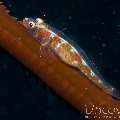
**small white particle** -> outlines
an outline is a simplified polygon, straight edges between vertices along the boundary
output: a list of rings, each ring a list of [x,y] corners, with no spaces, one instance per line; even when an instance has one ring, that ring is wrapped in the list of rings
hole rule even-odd
[[[71,20],[72,18],[72,16],[68,16],[68,19]]]
[[[104,25],[106,23],[102,22],[100,23]]]
[[[98,83],[101,84],[103,82],[100,80],[98,80]]]
[[[114,88],[111,88],[112,91],[114,91]]]
[[[106,43],[102,43],[102,48],[106,48],[107,46],[107,44]]]
[[[12,6],[12,4],[7,5],[11,8]]]
[[[85,118],[90,118],[87,116],[85,116]]]

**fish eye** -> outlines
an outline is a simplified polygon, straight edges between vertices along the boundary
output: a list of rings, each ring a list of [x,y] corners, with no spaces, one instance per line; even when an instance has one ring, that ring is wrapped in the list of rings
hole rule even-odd
[[[30,23],[29,21],[29,27],[32,28],[35,26],[35,23],[31,21]]]

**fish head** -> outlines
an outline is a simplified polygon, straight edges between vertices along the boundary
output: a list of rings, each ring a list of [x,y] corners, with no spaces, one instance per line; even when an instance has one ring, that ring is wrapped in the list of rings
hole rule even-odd
[[[40,18],[33,19],[31,18],[25,18],[22,20],[22,24],[28,31],[33,32],[37,30],[38,29],[46,27],[45,26],[45,25],[44,21]]]

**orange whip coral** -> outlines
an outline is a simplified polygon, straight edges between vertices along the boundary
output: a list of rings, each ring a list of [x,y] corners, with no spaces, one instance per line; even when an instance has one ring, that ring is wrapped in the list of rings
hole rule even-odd
[[[89,115],[89,118],[97,120],[97,119],[101,119],[102,120],[105,115],[107,114],[112,116],[107,118],[107,120],[112,119],[119,119],[120,101],[107,94],[104,92],[99,88],[90,82],[90,80],[78,70],[65,64],[52,52],[51,53],[51,49],[47,49],[43,46],[41,46],[23,26],[13,17],[8,14],[6,9],[4,5],[0,5],[0,45],[12,55],[15,57],[36,74],[46,83],[62,97],[76,108],[85,114]],[[93,105],[92,111],[88,113],[87,109],[91,109],[91,105]],[[95,116],[98,111],[98,109],[102,111],[98,113],[96,118]]]

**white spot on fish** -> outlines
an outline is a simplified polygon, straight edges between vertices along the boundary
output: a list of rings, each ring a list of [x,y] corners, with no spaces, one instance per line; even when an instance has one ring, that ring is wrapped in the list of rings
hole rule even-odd
[[[55,49],[59,49],[57,48],[61,47],[62,44],[66,44],[66,42],[65,41],[61,41],[60,44],[59,42],[55,48]]]
[[[72,48],[71,47],[70,52],[75,53],[74,49]]]
[[[95,75],[95,74],[91,69],[91,76],[94,77]]]
[[[79,61],[74,61],[73,60],[72,65],[77,66],[79,65]]]
[[[86,66],[87,66],[87,64],[83,58],[82,60],[82,64]]]
[[[42,58],[41,54],[40,57],[41,58]]]
[[[87,72],[83,73],[87,76],[88,75]]]
[[[56,35],[52,33],[51,33],[49,37],[53,39]]]

